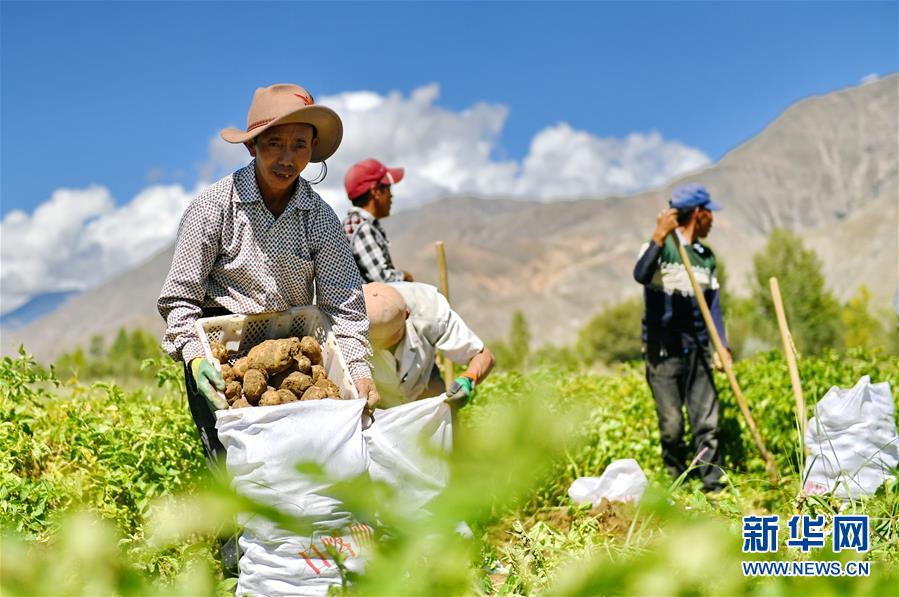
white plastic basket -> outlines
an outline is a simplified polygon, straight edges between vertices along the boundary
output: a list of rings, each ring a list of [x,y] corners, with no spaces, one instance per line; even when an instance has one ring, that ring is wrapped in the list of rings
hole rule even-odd
[[[210,342],[217,341],[223,344],[229,352],[229,365],[239,358],[247,354],[251,348],[265,340],[309,336],[314,337],[321,345],[323,362],[328,378],[338,386],[342,399],[358,399],[358,394],[327,317],[317,306],[311,305],[292,308],[286,311],[248,315],[227,315],[198,319],[194,325],[203,347],[206,358],[220,369],[219,361],[212,356]]]

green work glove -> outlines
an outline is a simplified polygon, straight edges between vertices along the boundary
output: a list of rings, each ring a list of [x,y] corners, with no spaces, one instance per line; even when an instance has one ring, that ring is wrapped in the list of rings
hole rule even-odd
[[[449,388],[446,401],[460,407],[466,405],[469,401],[474,391],[475,385],[475,381],[467,375],[463,375],[456,378]]]
[[[228,407],[226,400],[219,396],[216,390],[224,391],[226,385],[220,373],[209,361],[199,356],[191,361],[190,366],[195,382],[198,391],[206,400],[213,412],[217,410],[224,409]]]

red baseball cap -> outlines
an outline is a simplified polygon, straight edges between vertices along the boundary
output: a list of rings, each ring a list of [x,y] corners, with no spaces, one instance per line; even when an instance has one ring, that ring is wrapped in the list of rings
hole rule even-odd
[[[388,168],[376,159],[367,159],[352,166],[348,171],[345,177],[345,189],[350,200],[354,199],[362,195],[371,189],[377,184],[391,185],[400,182],[404,175],[404,168]]]

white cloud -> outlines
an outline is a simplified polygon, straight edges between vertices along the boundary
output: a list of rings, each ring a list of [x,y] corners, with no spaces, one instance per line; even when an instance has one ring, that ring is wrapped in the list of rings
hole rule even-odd
[[[875,72],[876,73],[871,73],[865,76],[860,80],[860,84],[863,85],[875,82],[880,79],[879,74]]]
[[[35,295],[46,292],[85,289],[147,259],[170,242],[175,235],[182,212],[195,192],[177,185],[147,187],[128,203],[117,207],[108,190],[96,185],[83,190],[59,189],[31,215],[18,211],[10,212],[0,223],[0,259],[3,265],[0,274],[0,310],[5,313],[19,306]]]
[[[520,174],[514,182],[514,194],[521,196],[536,196],[545,200],[560,197],[619,195],[632,193],[662,184],[676,176],[706,166],[709,162],[708,156],[701,151],[676,142],[665,141],[658,132],[632,133],[623,139],[607,138],[603,139],[586,132],[575,130],[565,122],[542,130],[534,138]]]
[[[634,193],[663,183],[679,175],[709,165],[709,157],[700,150],[663,138],[658,132],[634,133],[624,138],[601,138],[563,122],[545,128],[533,138],[528,154],[521,162],[496,159],[500,137],[508,115],[508,107],[482,102],[459,112],[438,107],[439,85],[433,84],[418,88],[407,96],[396,92],[385,95],[364,91],[319,97],[318,101],[340,113],[344,126],[344,138],[339,150],[328,162],[329,177],[315,188],[340,214],[348,205],[342,186],[343,175],[353,163],[372,156],[387,164],[406,167],[406,179],[394,188],[396,209],[407,209],[447,195],[467,193],[488,197],[493,196],[548,200],[588,196],[598,197]],[[209,142],[210,157],[200,170],[204,173],[224,174],[250,161],[245,148],[226,143],[215,135]],[[315,179],[320,166],[312,163],[303,175]]]
[[[247,149],[243,144],[232,144],[225,141],[216,133],[208,139],[208,156],[206,162],[198,166],[199,180],[214,181],[247,164],[252,159]]]
[[[355,162],[373,156],[389,165],[406,167],[406,178],[394,188],[396,209],[407,209],[447,195],[468,194],[547,200],[586,196],[600,197],[638,192],[709,164],[709,157],[700,150],[664,138],[657,132],[635,132],[623,138],[602,138],[560,122],[537,132],[523,161],[495,159],[509,109],[502,105],[482,102],[458,112],[437,106],[439,87],[433,84],[419,88],[406,96],[398,92],[382,95],[368,91],[350,92],[318,99],[342,115],[345,134],[340,150],[328,161],[329,177],[315,188],[341,215],[348,205],[342,186],[344,172]],[[7,214],[0,227],[2,262],[0,311],[7,312],[38,293],[87,288],[150,257],[174,238],[180,217],[189,200],[207,183],[201,182],[190,192],[180,185],[151,185],[118,208],[106,188],[97,185],[81,190],[59,189],[31,215],[18,211]],[[213,181],[250,161],[246,147],[223,142],[217,132],[209,138],[207,160],[196,167],[201,181]],[[320,166],[313,163],[304,174],[308,179],[318,176]]]

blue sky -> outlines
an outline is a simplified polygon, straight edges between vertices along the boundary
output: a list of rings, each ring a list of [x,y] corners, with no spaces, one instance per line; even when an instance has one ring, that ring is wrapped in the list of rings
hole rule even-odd
[[[522,159],[537,131],[561,121],[601,137],[621,137],[633,131],[657,130],[662,136],[702,150],[713,160],[760,130],[790,104],[803,97],[858,83],[863,76],[897,70],[896,3],[429,3],[101,3],[2,3],[2,214],[14,209],[32,210],[58,188],[103,184],[120,204],[153,181],[192,184],[206,155],[209,137],[226,124],[242,123],[254,87],[282,81],[298,81],[318,96],[358,90],[407,92],[433,82],[440,84],[439,106],[458,111],[483,101],[507,106],[509,114],[493,152],[500,158]]]
[[[342,116],[345,132],[341,147],[329,161],[329,176],[315,189],[339,212],[348,206],[340,181],[352,162],[372,156],[408,171],[394,191],[397,211],[459,193],[543,200],[624,195],[651,188],[709,164],[763,129],[793,102],[897,71],[896,2],[615,3],[407,2],[252,3],[4,2],[0,3],[0,240],[0,312],[6,313],[41,293],[82,290],[141,262],[173,241],[182,210],[204,185],[249,161],[244,147],[226,145],[216,134],[227,125],[243,126],[254,88],[279,82],[300,83]]]

